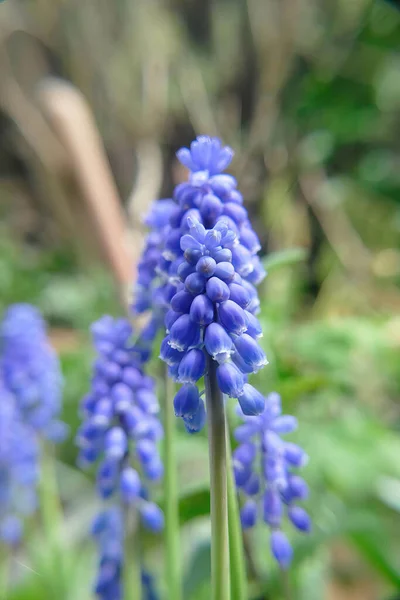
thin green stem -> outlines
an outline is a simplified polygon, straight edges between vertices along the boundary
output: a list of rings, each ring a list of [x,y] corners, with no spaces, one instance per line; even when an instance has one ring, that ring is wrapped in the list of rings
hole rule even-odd
[[[228,496],[228,514],[229,536],[230,563],[231,589],[231,600],[246,600],[248,596],[245,557],[237,494],[233,474],[232,460],[229,433],[227,436],[227,474]]]
[[[8,590],[10,570],[10,565],[11,551],[6,545],[0,544],[0,600],[7,600],[8,596]]]
[[[211,549],[211,574],[212,600],[230,600],[230,594],[229,553],[228,538],[227,482],[226,445],[226,424],[223,397],[218,385],[216,374],[217,363],[209,357],[207,361],[207,372],[205,376],[206,399],[208,428],[210,470],[211,534],[212,540]]]
[[[166,578],[169,597],[175,600],[181,600],[182,596],[180,560],[179,517],[177,482],[177,475],[175,443],[176,420],[173,408],[173,400],[175,389],[173,382],[165,370],[165,382],[164,425],[165,429],[164,442],[164,462],[165,468],[164,485],[165,507],[165,534],[166,556]]]
[[[287,571],[285,570],[281,570],[281,577],[283,592],[285,600],[292,600],[291,586],[290,584],[289,575]]]
[[[140,559],[140,546],[139,525],[136,511],[130,508],[126,508],[124,512],[125,532],[124,562],[123,573],[123,596],[124,600],[141,600],[142,596],[141,566]]]
[[[48,445],[43,445],[41,459],[41,474],[38,487],[41,515],[44,532],[51,558],[52,566],[50,570],[52,583],[52,587],[56,587],[58,596],[60,600],[64,600],[67,596],[67,591],[68,587],[64,561],[64,553],[61,544],[64,517],[59,495],[55,467],[55,459],[53,455],[53,449]]]

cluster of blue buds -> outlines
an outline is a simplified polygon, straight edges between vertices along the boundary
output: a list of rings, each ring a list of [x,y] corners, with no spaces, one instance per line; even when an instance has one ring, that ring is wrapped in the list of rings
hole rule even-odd
[[[124,525],[123,512],[119,506],[112,506],[97,515],[92,525],[92,534],[96,540],[98,548],[99,560],[97,579],[95,585],[95,593],[102,600],[119,600],[123,598],[122,589],[122,573],[124,557]]]
[[[292,470],[306,465],[308,458],[304,451],[296,444],[283,440],[280,436],[294,431],[298,427],[295,417],[288,415],[282,415],[281,400],[277,393],[270,393],[266,399],[264,412],[258,416],[247,417],[242,415],[244,422],[235,429],[235,437],[239,444],[232,455],[236,486],[247,499],[241,510],[241,518],[243,529],[254,526],[260,513],[264,521],[272,530],[270,543],[272,554],[283,569],[288,567],[292,558],[292,549],[288,539],[280,528],[285,512],[292,524],[301,532],[309,532],[311,525],[310,518],[306,511],[296,503],[308,497],[308,487],[304,480]]]
[[[130,323],[124,319],[114,319],[110,316],[105,316],[92,325],[94,344],[98,353],[98,357],[94,364],[91,390],[82,402],[82,410],[84,421],[77,434],[77,443],[80,449],[78,462],[83,466],[91,464],[102,458],[97,474],[97,486],[100,496],[106,500],[119,491],[119,498],[125,506],[136,506],[143,523],[149,530],[158,531],[163,528],[163,515],[161,509],[148,499],[148,492],[135,466],[140,466],[142,473],[149,483],[159,480],[163,474],[163,465],[158,452],[157,443],[164,433],[158,416],[159,406],[154,390],[154,380],[143,373],[140,355],[131,341],[132,331]]]
[[[240,243],[236,249],[236,254],[239,260],[246,265],[241,275],[248,281],[255,285],[259,284],[265,276],[265,272],[257,254],[260,249],[260,244],[257,236],[251,226],[247,212],[243,205],[243,198],[237,187],[237,182],[234,176],[222,173],[230,163],[233,156],[233,150],[228,147],[222,147],[219,139],[205,136],[200,136],[191,144],[190,149],[182,148],[177,152],[177,156],[181,163],[189,169],[189,180],[176,186],[173,198],[176,204],[174,213],[170,217],[170,228],[167,233],[163,255],[165,261],[174,261],[182,256],[182,250],[180,246],[180,238],[188,231],[187,218],[196,219],[207,228],[212,228],[218,221],[222,220],[226,222],[231,230],[235,232]],[[164,263],[160,264],[160,269],[165,271],[168,265]],[[172,276],[174,273],[174,265],[172,265]]]
[[[122,572],[124,565],[124,540],[125,534],[123,510],[117,506],[113,506],[101,512],[96,518],[92,526],[92,534],[97,542],[99,557],[99,562],[98,575],[95,586],[95,592],[101,600],[122,600],[123,596],[123,591]],[[158,597],[155,588],[153,578],[148,572],[142,569],[141,574],[142,591],[144,600],[157,600]]]
[[[175,414],[182,418],[189,433],[199,431],[205,423],[205,409],[196,384],[206,371],[207,357],[219,363],[216,371],[219,389],[229,397],[238,398],[243,413],[247,415],[258,415],[264,410],[264,397],[247,382],[248,375],[257,371],[267,364],[267,359],[257,340],[261,333],[260,323],[249,309],[257,295],[255,288],[243,278],[249,269],[247,253],[243,253],[237,239],[237,232],[225,220],[221,220],[211,229],[207,229],[197,220],[188,216],[188,232],[180,238],[180,245],[184,254],[177,264],[176,275],[179,281],[165,320],[167,335],[162,343],[160,356],[169,366],[170,376],[184,385],[178,392],[174,400]]]
[[[11,545],[19,543],[22,534],[24,517],[35,511],[37,504],[36,489],[40,473],[39,443],[42,438],[54,441],[62,441],[67,433],[67,426],[59,420],[62,403],[62,377],[58,359],[47,338],[45,322],[37,309],[29,304],[16,304],[10,306],[5,312],[0,328],[0,540]]]
[[[136,299],[133,306],[135,313],[151,308],[152,318],[145,333],[148,338],[149,329],[153,334],[153,338],[162,325],[159,315],[168,308],[180,279],[177,275],[177,269],[183,258],[183,251],[180,244],[181,237],[189,231],[188,217],[211,229],[220,221],[224,221],[235,234],[237,242],[232,251],[232,261],[238,273],[248,285],[248,290],[252,298],[247,310],[255,315],[259,308],[259,301],[254,286],[258,285],[266,275],[257,253],[260,249],[259,240],[252,228],[234,177],[223,172],[230,163],[233,156],[233,150],[227,146],[223,147],[219,139],[200,135],[188,148],[182,148],[176,153],[180,162],[190,170],[188,181],[176,186],[173,198],[154,202],[146,221],[151,230],[139,265],[138,280],[135,290]]]
[[[163,199],[153,202],[148,214],[144,220],[144,223],[149,229],[142,255],[138,265],[137,277],[134,290],[134,300],[132,308],[136,315],[163,305],[163,295],[159,293],[159,286],[155,287],[154,283],[160,274],[158,266],[162,256],[165,237],[169,224],[169,220],[175,209],[175,202],[171,199]]]
[[[5,314],[1,327],[0,337],[1,355],[1,374],[5,385],[10,391],[16,400],[23,421],[44,437],[53,441],[61,441],[67,433],[67,426],[58,419],[62,406],[62,377],[58,358],[47,338],[45,322],[37,309],[29,304],[16,304],[9,307]]]
[[[19,542],[22,534],[23,526],[22,519],[33,512],[36,507],[36,486],[39,474],[38,464],[39,452],[37,438],[33,430],[22,421],[20,413],[11,394],[0,380],[0,542],[13,546]]]

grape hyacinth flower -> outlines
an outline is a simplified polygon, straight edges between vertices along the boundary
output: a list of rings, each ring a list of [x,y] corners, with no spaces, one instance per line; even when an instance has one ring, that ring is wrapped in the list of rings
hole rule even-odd
[[[45,322],[37,309],[29,304],[16,304],[11,306],[6,311],[1,326],[0,336],[1,360],[0,364],[2,377],[5,385],[15,398],[22,420],[45,438],[55,441],[61,441],[67,433],[67,426],[58,419],[62,405],[62,377],[58,357],[48,341]]]
[[[162,260],[159,266],[160,271],[165,271],[169,276],[169,280],[172,284],[183,253],[179,240],[188,230],[188,216],[195,219],[211,230],[218,221],[224,221],[236,234],[238,242],[233,251],[232,261],[239,274],[250,284],[258,285],[266,275],[257,253],[261,247],[257,236],[251,226],[247,212],[243,205],[243,197],[237,189],[237,183],[235,177],[222,173],[232,160],[233,152],[230,147],[222,147],[219,139],[200,135],[189,148],[181,148],[176,154],[181,163],[189,169],[189,180],[176,186],[173,198],[176,204],[174,213],[170,216],[169,229],[165,231],[166,235]],[[253,298],[250,307],[251,312],[258,311],[259,303],[253,285],[249,285],[248,290]]]
[[[264,410],[264,397],[247,382],[248,375],[256,372],[267,364],[267,359],[257,340],[261,330],[258,320],[248,309],[251,302],[251,296],[239,272],[246,272],[246,260],[234,259],[238,233],[224,221],[220,221],[211,229],[207,230],[199,221],[188,217],[188,233],[182,236],[180,243],[184,256],[176,272],[180,282],[171,301],[171,308],[166,318],[167,335],[162,343],[160,357],[168,364],[171,377],[184,385],[175,396],[174,405],[176,415],[182,418],[189,433],[199,431],[205,423],[205,408],[195,383],[205,374],[207,357],[217,363],[216,375],[219,388],[224,394],[238,399],[244,415],[255,415]]]
[[[23,527],[23,518],[33,512],[36,507],[36,489],[39,473],[39,450],[36,436],[33,430],[22,421],[20,413],[11,394],[0,380],[0,542],[11,546],[17,544],[21,538]]]
[[[122,508],[117,506],[113,506],[99,513],[92,526],[92,533],[97,542],[99,558],[99,563],[98,574],[95,586],[95,592],[101,600],[122,600],[123,596],[122,572],[124,564],[124,516]],[[157,596],[154,585],[153,577],[146,571],[142,568],[141,573],[141,582],[144,600],[157,600]]]
[[[115,319],[110,316],[104,316],[92,325],[92,336],[99,358],[94,362],[91,390],[82,402],[83,422],[77,434],[77,443],[80,449],[78,461],[83,467],[101,460],[97,473],[97,487],[99,495],[104,499],[114,499],[116,507],[106,520],[101,538],[101,557],[96,592],[103,599],[119,598],[123,557],[121,533],[126,524],[119,525],[119,511],[125,512],[132,507],[137,511],[144,526],[154,532],[159,532],[163,527],[164,518],[161,509],[149,499],[148,483],[160,480],[163,474],[163,465],[158,452],[157,443],[164,433],[158,417],[159,406],[154,390],[154,380],[143,372],[141,353],[131,341],[133,329],[127,319]],[[96,519],[94,530],[99,529],[104,520],[101,515]]]
[[[285,514],[299,531],[308,532],[311,527],[310,516],[297,502],[307,499],[308,489],[306,482],[293,471],[305,465],[308,459],[304,451],[294,443],[283,440],[281,435],[293,432],[298,426],[295,417],[282,414],[281,400],[277,392],[267,395],[264,412],[258,416],[243,416],[244,422],[235,429],[235,437],[239,444],[233,454],[233,463],[236,486],[247,499],[241,510],[241,521],[244,529],[254,526],[260,514],[272,531],[270,541],[271,551],[281,568],[286,569],[290,564],[292,557],[292,549],[288,539],[280,528]]]
[[[234,177],[223,172],[230,163],[233,156],[233,150],[227,146],[223,147],[219,139],[200,135],[189,148],[181,148],[176,154],[181,163],[189,169],[188,181],[177,185],[172,199],[160,200],[154,203],[145,222],[150,228],[142,258],[139,265],[138,282],[135,288],[134,312],[139,313],[148,309],[152,310],[151,328],[156,336],[156,330],[161,328],[160,314],[167,311],[180,279],[177,271],[183,259],[183,251],[180,244],[181,237],[188,233],[188,217],[197,220],[207,228],[212,229],[218,221],[223,221],[235,232],[237,242],[231,250],[232,254],[231,260],[237,272],[242,278],[243,284],[250,298],[247,308],[248,313],[256,314],[259,309],[259,300],[255,286],[259,284],[265,276],[265,272],[257,254],[261,247],[257,236],[252,228]],[[167,314],[167,326],[174,319],[174,314],[170,310]]]
[[[97,478],[97,486],[101,498],[109,498],[118,492],[123,504],[137,507],[144,525],[152,530],[157,531],[162,528],[163,518],[161,510],[154,504],[147,500],[148,493],[136,468],[132,464],[133,460],[139,466],[144,477],[148,482],[157,481],[163,476],[163,465],[158,452],[157,443],[164,433],[158,417],[159,406],[154,390],[154,382],[152,378],[144,374],[139,353],[131,342],[132,330],[130,323],[124,319],[114,319],[109,316],[105,316],[92,325],[92,333],[95,346],[99,356],[94,365],[91,389],[88,395],[82,400],[82,410],[84,421],[77,434],[77,443],[80,449],[78,461],[83,466],[93,463],[101,458]]]
[[[157,201],[153,202],[147,215],[144,220],[144,223],[150,230],[147,235],[144,248],[138,266],[138,270],[136,282],[134,288],[134,300],[132,308],[134,314],[140,314],[150,309],[153,309],[161,304],[162,305],[161,299],[157,294],[157,288],[153,285],[159,274],[159,263],[162,258],[162,254],[165,236],[169,223],[170,215],[172,215],[176,205],[172,199],[162,199]]]

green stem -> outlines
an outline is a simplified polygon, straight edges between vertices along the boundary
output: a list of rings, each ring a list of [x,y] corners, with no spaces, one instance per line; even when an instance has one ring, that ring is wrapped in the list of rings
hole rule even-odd
[[[8,588],[10,569],[10,555],[11,551],[6,545],[0,544],[0,600],[7,600],[8,596]]]
[[[212,600],[229,600],[230,596],[229,556],[228,535],[227,484],[226,445],[226,424],[223,397],[219,389],[216,374],[217,363],[209,357],[207,361],[207,372],[205,376],[206,399],[208,428],[210,469],[211,535],[212,539],[211,550],[211,572]]]
[[[142,596],[141,568],[140,557],[140,546],[139,525],[136,511],[126,508],[124,512],[125,530],[124,564],[123,571],[123,596],[124,600],[141,600]]]
[[[285,600],[291,600],[292,598],[291,588],[288,571],[284,570],[281,570],[281,577],[283,592]]]
[[[175,453],[175,436],[176,420],[173,408],[173,400],[175,391],[175,387],[166,370],[165,380],[164,427],[165,427],[164,448],[164,462],[165,468],[164,485],[165,507],[165,534],[166,556],[166,578],[168,589],[168,595],[175,600],[181,600],[182,596],[180,563],[179,516],[177,484],[176,451]]]
[[[58,599],[62,600],[67,597],[67,580],[63,555],[63,548],[61,547],[62,529],[64,519],[63,512],[58,491],[57,479],[55,469],[55,459],[53,455],[53,449],[48,445],[42,446],[41,465],[41,474],[38,487],[41,515],[45,538],[47,541],[47,546],[51,554],[51,559],[52,567],[50,571],[51,575],[52,587],[57,588]]]
[[[227,435],[227,474],[228,496],[228,514],[229,536],[230,564],[231,588],[231,600],[244,600],[248,598],[245,557],[237,494],[234,479],[229,435]]]

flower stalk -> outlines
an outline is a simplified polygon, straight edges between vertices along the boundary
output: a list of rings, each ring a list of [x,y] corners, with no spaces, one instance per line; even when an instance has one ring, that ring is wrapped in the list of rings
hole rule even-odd
[[[62,528],[64,519],[58,487],[56,471],[55,457],[49,444],[43,444],[41,458],[41,476],[39,482],[38,490],[40,502],[42,523],[45,537],[52,554],[53,567],[52,572],[57,572],[57,577],[53,579],[57,582],[57,589],[60,599],[65,598],[67,593],[67,575],[65,569],[66,565],[63,556],[63,550],[61,545],[62,535]]]
[[[125,531],[124,557],[123,576],[123,586],[124,592],[123,596],[125,600],[142,600],[142,585],[141,578],[140,555],[139,524],[138,516],[132,507],[127,506],[124,511]]]
[[[166,369],[165,383],[164,428],[164,465],[165,469],[164,482],[165,506],[165,534],[166,556],[166,576],[167,584],[170,596],[176,600],[181,600],[182,596],[181,583],[180,558],[179,527],[178,497],[177,488],[177,476],[175,454],[175,417],[173,407],[173,399],[175,391],[174,383],[169,377]]]
[[[233,474],[231,447],[229,436],[229,431],[227,430],[227,458],[228,514],[229,536],[231,594],[231,600],[242,600],[248,598],[245,557],[237,494]]]
[[[11,552],[7,545],[0,543],[0,599],[7,599],[8,595],[9,574],[10,570],[11,556],[10,557]]]
[[[230,594],[229,555],[228,532],[227,474],[226,431],[226,423],[223,396],[218,385],[216,372],[217,364],[212,358],[208,357],[205,378],[206,404],[207,410],[209,449],[210,467],[210,491],[211,535],[212,539],[211,552],[211,564],[212,600],[230,600]]]

